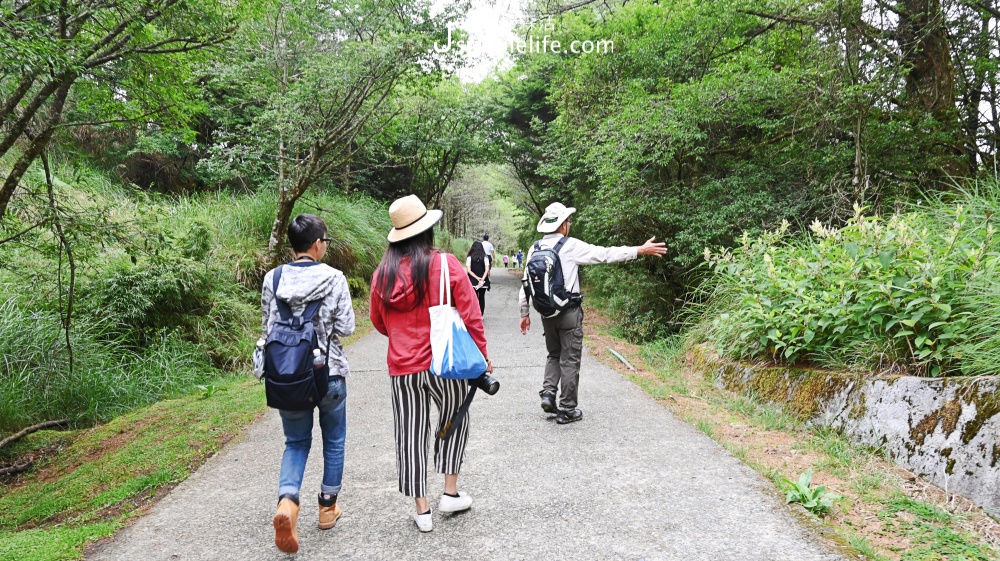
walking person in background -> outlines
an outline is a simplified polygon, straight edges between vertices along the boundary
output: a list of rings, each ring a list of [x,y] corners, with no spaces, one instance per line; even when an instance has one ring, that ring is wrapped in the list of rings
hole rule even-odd
[[[485,305],[485,296],[490,284],[488,276],[490,271],[489,261],[486,255],[481,242],[474,241],[467,255],[466,264],[466,271],[478,297],[479,304],[481,315],[484,315]]]
[[[502,260],[503,258],[503,263],[505,268],[508,268],[509,266],[509,258],[507,254],[504,254]]]
[[[493,244],[489,240],[489,235],[484,233],[483,238],[482,245],[485,253],[490,260],[489,264],[491,267],[496,263],[495,256],[495,249]]]
[[[523,253],[519,248],[518,251],[516,255],[517,268],[522,268]]]
[[[428,210],[418,197],[411,195],[394,201],[388,210],[393,227],[386,238],[390,243],[372,279],[370,298],[370,318],[375,329],[389,338],[387,360],[392,396],[399,489],[405,496],[414,498],[416,509],[413,519],[421,533],[433,530],[432,512],[427,500],[427,451],[432,401],[438,412],[436,435],[454,417],[470,389],[468,381],[441,378],[429,372],[432,359],[429,307],[441,304],[437,287],[442,274],[441,251],[434,247],[433,227],[442,217],[441,210]],[[473,499],[458,487],[457,483],[469,435],[470,420],[467,414],[456,431],[445,440],[435,435],[434,460],[436,471],[444,475],[444,492],[438,505],[439,512],[456,512],[470,509]],[[488,358],[481,312],[477,313],[477,297],[457,258],[449,253],[446,257],[453,303],[477,346],[487,360],[487,372],[494,370]]]
[[[530,284],[529,273],[533,266],[532,256],[536,251],[552,249],[557,255],[561,269],[564,289],[569,293],[566,307],[541,318],[548,355],[540,397],[543,411],[557,415],[557,423],[564,424],[581,420],[583,415],[578,408],[578,388],[583,338],[583,314],[579,282],[579,266],[633,260],[639,255],[663,256],[666,252],[665,243],[654,243],[655,237],[649,239],[643,246],[627,247],[604,247],[592,245],[569,236],[571,223],[569,217],[577,210],[557,202],[549,205],[537,225],[537,231],[546,235],[529,249],[523,281]],[[528,296],[523,285],[519,297],[521,333],[526,335],[530,328]],[[556,395],[560,388],[559,407],[556,407]]]
[[[275,323],[282,318],[278,307],[285,306],[285,313],[300,318],[305,314],[309,304],[320,303],[313,316],[318,348],[314,353],[329,366],[329,381],[326,393],[317,406],[323,446],[323,476],[318,497],[320,529],[331,529],[343,513],[336,501],[342,487],[346,430],[346,378],[350,371],[340,338],[352,334],[355,328],[355,317],[345,275],[340,271],[320,262],[331,242],[326,225],[319,217],[303,213],[292,220],[288,229],[288,240],[295,254],[295,261],[268,272],[264,278],[261,299],[263,334],[265,340]],[[300,500],[299,495],[311,443],[314,418],[313,411],[288,411],[279,409],[285,440],[285,447],[280,468],[277,511],[273,519],[276,546],[283,552],[294,553],[298,550],[297,520]],[[276,291],[274,287],[274,275],[281,269]]]

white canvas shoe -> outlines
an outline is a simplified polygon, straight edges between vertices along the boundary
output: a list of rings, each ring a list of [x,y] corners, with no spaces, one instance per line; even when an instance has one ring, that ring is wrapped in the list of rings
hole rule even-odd
[[[424,514],[413,513],[412,517],[418,528],[421,532],[431,532],[433,528],[432,513],[430,510],[428,513]]]
[[[471,497],[463,491],[458,492],[459,497],[454,497],[442,494],[439,506],[439,512],[457,512],[466,510],[470,508],[473,502]]]

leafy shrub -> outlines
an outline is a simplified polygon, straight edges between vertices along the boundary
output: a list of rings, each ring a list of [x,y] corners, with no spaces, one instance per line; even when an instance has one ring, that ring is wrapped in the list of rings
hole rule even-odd
[[[801,474],[798,480],[794,482],[783,477],[783,481],[786,486],[786,503],[798,503],[814,514],[823,515],[829,512],[832,507],[832,500],[839,499],[841,496],[829,493],[824,485],[811,486],[813,474],[812,469],[808,469],[805,473]]]
[[[859,206],[844,228],[833,229],[814,221],[809,239],[795,239],[787,235],[788,224],[753,240],[745,234],[736,248],[704,253],[713,274],[702,288],[711,301],[705,312],[704,334],[722,355],[739,358],[765,357],[781,361],[812,361],[835,366],[855,366],[874,369],[898,368],[929,375],[972,373],[967,358],[972,332],[970,289],[990,276],[997,264],[997,246],[991,211],[980,204],[967,205],[973,197],[966,195],[932,201],[928,208],[884,218],[865,215]]]
[[[137,264],[120,261],[111,264],[110,270],[105,272],[106,278],[94,287],[93,302],[97,307],[89,311],[96,317],[107,315],[119,333],[141,347],[146,344],[161,331],[189,325],[192,316],[202,314],[210,308],[211,284],[207,269],[202,265],[183,258],[150,261],[143,261]]]
[[[634,343],[644,343],[658,340],[666,337],[677,330],[677,323],[663,319],[673,316],[674,309],[673,302],[666,298],[672,292],[656,278],[651,275],[639,264],[616,264],[607,266],[581,267],[581,280],[586,301],[588,292],[602,300],[609,309],[614,320],[614,334]]]

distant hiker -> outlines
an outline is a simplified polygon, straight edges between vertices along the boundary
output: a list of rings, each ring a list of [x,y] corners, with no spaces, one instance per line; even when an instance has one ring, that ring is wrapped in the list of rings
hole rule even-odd
[[[571,222],[568,218],[577,210],[557,202],[549,205],[537,225],[537,231],[546,235],[529,249],[519,296],[521,333],[526,335],[530,327],[528,299],[533,297],[533,305],[541,315],[548,357],[540,396],[542,409],[547,413],[556,414],[559,425],[582,420],[582,412],[577,408],[579,373],[582,353],[583,323],[582,297],[579,284],[579,266],[630,260],[640,255],[663,256],[666,252],[665,243],[654,243],[655,236],[639,247],[602,247],[589,244],[569,236]],[[558,409],[556,405],[557,388],[561,388]]]
[[[390,243],[372,279],[370,298],[370,317],[375,329],[389,338],[387,362],[391,385],[396,444],[396,456],[400,492],[415,499],[416,510],[413,519],[421,533],[433,530],[432,513],[426,498],[427,449],[432,401],[438,413],[436,434],[454,417],[470,389],[468,381],[441,378],[429,372],[432,359],[429,306],[440,305],[439,280],[442,274],[441,251],[434,247],[433,227],[442,217],[441,210],[428,210],[418,197],[412,195],[396,200],[388,209],[393,228],[386,237]],[[456,431],[444,440],[436,435],[434,443],[434,464],[437,472],[444,475],[444,492],[437,507],[440,512],[458,512],[471,508],[472,497],[458,489],[457,482],[469,435],[469,420],[467,415]],[[453,306],[457,309],[477,347],[488,358],[482,315],[478,311],[476,295],[458,259],[450,254],[446,254]],[[492,372],[492,364],[488,362],[487,372]]]
[[[490,268],[489,263],[481,242],[475,241],[467,254],[466,265],[466,271],[478,298],[481,314],[483,314],[485,309],[485,295],[490,285],[489,276]]]
[[[523,254],[521,250],[519,249],[516,255],[517,268],[521,268],[522,266]]]
[[[489,257],[491,267],[496,263],[495,256],[495,249],[493,244],[489,240],[489,234],[484,234],[482,243],[484,250],[485,254]]]
[[[509,266],[509,259],[508,255],[504,254],[503,257],[503,263],[505,268],[508,268]]]
[[[314,379],[305,380],[315,398],[298,405],[293,394],[282,395],[265,379],[269,405],[276,399],[290,409],[279,409],[285,440],[285,447],[280,468],[277,511],[273,519],[276,546],[283,552],[293,553],[298,550],[297,522],[300,490],[311,444],[314,419],[313,409],[319,409],[319,424],[322,435],[324,469],[319,496],[319,529],[331,529],[342,514],[336,500],[342,486],[346,429],[346,378],[349,368],[340,339],[354,332],[355,318],[346,278],[342,272],[320,262],[331,243],[326,224],[316,215],[300,214],[291,221],[286,234],[296,257],[292,262],[269,271],[264,278],[261,298],[263,338],[266,342],[276,324],[301,324],[311,314],[317,349],[306,349],[306,368],[319,369],[328,380],[326,387],[316,387]],[[274,368],[265,362],[264,377]]]

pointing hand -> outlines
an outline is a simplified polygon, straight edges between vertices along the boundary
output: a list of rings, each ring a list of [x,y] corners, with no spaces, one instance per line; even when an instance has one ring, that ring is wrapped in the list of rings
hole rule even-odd
[[[637,252],[638,255],[651,255],[659,257],[663,256],[667,251],[665,242],[658,242],[654,243],[655,236],[646,241],[644,245],[638,247]]]

